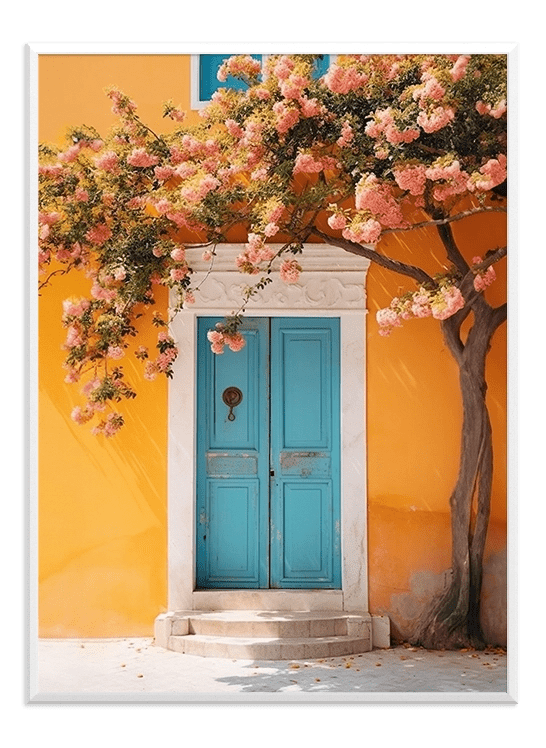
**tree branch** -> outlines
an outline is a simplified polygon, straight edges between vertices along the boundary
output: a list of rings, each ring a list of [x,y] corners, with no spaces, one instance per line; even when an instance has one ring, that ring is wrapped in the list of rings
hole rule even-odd
[[[314,227],[311,232],[321,238],[330,245],[336,246],[349,252],[366,258],[375,263],[389,270],[412,278],[421,284],[433,282],[433,279],[424,271],[421,268],[403,263],[380,254],[370,248],[343,238],[329,235]]]
[[[382,234],[395,233],[402,231],[408,231],[416,229],[443,225],[458,221],[470,216],[490,212],[507,212],[506,208],[496,207],[491,207],[487,208],[479,208],[463,211],[453,216],[449,216],[439,219],[433,219],[409,225],[410,226],[383,230]]]
[[[462,255],[455,241],[451,227],[449,224],[437,224],[437,230],[439,235],[446,250],[448,260],[458,269],[461,274],[465,275],[469,271],[469,266],[465,259]]]

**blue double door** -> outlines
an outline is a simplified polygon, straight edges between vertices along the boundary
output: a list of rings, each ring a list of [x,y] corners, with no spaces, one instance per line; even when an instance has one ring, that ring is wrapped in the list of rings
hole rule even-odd
[[[242,330],[247,345],[239,352],[212,353],[206,334],[221,318],[198,319],[197,483],[197,588],[339,588],[341,576],[340,551],[340,500],[339,319],[314,318],[246,318]]]

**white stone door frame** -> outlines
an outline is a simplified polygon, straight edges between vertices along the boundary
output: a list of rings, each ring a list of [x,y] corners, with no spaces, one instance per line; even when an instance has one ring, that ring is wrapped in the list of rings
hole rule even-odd
[[[366,307],[365,282],[369,261],[328,245],[306,245],[302,261],[304,268],[298,283],[286,285],[276,271],[272,275],[274,281],[253,297],[247,307],[246,316],[335,317],[340,318],[341,378],[341,538],[342,572],[341,608],[348,611],[368,611],[365,397]],[[242,250],[242,245],[223,244],[214,261],[213,273],[208,274],[211,265],[201,259],[202,250],[188,250],[187,255],[194,273],[194,286],[203,280],[194,305],[178,314],[171,325],[172,332],[180,351],[169,386],[168,467],[168,610],[196,610],[195,580],[196,538],[196,382],[197,318],[203,316],[223,316],[231,314],[240,307],[243,289],[260,278],[242,275],[236,268],[235,258]]]

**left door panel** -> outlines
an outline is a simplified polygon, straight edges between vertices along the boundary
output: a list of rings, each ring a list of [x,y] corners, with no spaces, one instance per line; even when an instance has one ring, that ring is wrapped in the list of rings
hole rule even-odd
[[[268,585],[269,563],[269,414],[267,405],[269,401],[269,319],[246,319],[241,330],[247,343],[241,352],[235,353],[226,348],[222,355],[212,354],[206,333],[222,318],[199,318],[198,323],[198,370],[197,435],[199,440],[197,474],[197,586],[205,588],[260,588]],[[242,395],[241,401],[231,409],[222,398],[227,388],[237,388]]]

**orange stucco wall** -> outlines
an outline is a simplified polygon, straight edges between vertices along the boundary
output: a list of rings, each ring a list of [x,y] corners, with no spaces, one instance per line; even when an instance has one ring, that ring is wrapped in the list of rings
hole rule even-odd
[[[150,636],[155,616],[166,609],[166,508],[167,384],[142,380],[138,363],[130,354],[121,362],[138,390],[138,398],[123,408],[127,425],[112,441],[92,436],[88,428],[71,422],[70,411],[80,401],[76,385],[63,384],[61,304],[66,296],[89,291],[84,276],[58,277],[41,294],[39,305],[39,613],[41,636]],[[430,319],[409,322],[389,338],[379,337],[374,313],[396,294],[409,288],[405,279],[372,266],[368,275],[367,395],[369,555],[370,610],[390,615],[394,632],[403,636],[419,605],[439,582],[451,559],[448,499],[457,471],[461,412],[456,367],[442,339],[438,323]],[[103,88],[114,84],[134,99],[145,122],[163,131],[171,125],[161,117],[161,102],[171,99],[189,111],[189,57],[168,55],[41,55],[39,59],[39,141],[61,143],[67,125],[89,124],[104,133],[115,121]],[[505,636],[506,468],[506,325],[497,331],[488,362],[488,399],[494,434],[495,465],[491,522],[487,545],[484,587],[484,625],[491,643],[502,643]],[[469,258],[506,243],[506,227],[501,213],[485,217],[471,217],[453,228]],[[439,272],[433,256],[444,257],[433,231],[383,238],[390,252],[420,265],[428,258],[430,270]],[[505,300],[505,262],[497,267],[498,282],[488,289],[488,298],[495,304]],[[138,342],[154,346],[153,333],[143,318],[139,326],[149,339]],[[156,309],[166,308],[167,295],[161,294]]]

